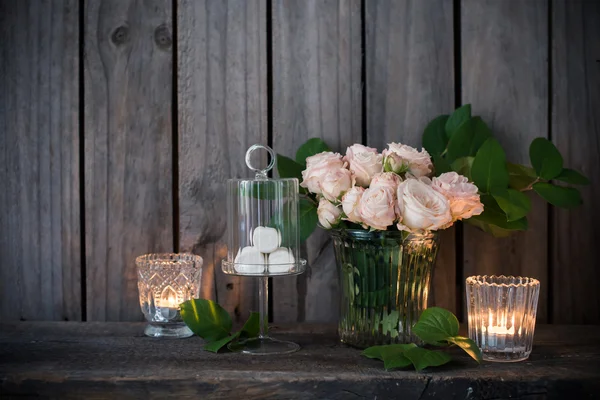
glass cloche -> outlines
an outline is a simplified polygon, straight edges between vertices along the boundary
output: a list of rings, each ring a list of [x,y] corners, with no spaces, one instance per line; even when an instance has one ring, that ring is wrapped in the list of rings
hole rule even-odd
[[[246,165],[257,174],[253,179],[229,179],[227,185],[227,201],[228,229],[227,240],[228,250],[227,259],[223,260],[222,267],[224,273],[258,278],[262,280],[259,286],[259,300],[261,328],[260,337],[236,344],[231,349],[253,354],[278,354],[291,352],[299,349],[298,345],[269,338],[267,332],[267,297],[268,277],[295,275],[304,272],[306,263],[299,253],[300,244],[299,235],[300,231],[299,212],[299,183],[296,178],[278,179],[271,179],[266,175],[274,167],[276,160],[273,150],[269,147],[257,144],[250,147],[246,154]],[[257,168],[252,163],[252,153],[262,149],[269,153],[270,161],[266,168]]]

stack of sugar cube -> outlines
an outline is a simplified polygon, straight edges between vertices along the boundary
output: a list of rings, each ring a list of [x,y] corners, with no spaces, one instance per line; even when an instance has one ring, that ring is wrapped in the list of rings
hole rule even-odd
[[[243,274],[265,274],[265,268],[269,268],[267,272],[276,274],[288,272],[292,268],[295,261],[293,254],[287,248],[281,247],[281,234],[277,229],[268,227],[259,226],[254,229],[252,237],[252,246],[248,246],[240,249],[235,259],[235,268],[238,273]]]

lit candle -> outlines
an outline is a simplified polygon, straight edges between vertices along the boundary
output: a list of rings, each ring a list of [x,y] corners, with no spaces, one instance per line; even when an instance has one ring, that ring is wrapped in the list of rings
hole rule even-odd
[[[163,292],[160,303],[160,313],[164,319],[171,319],[175,317],[177,313],[179,308],[179,304],[176,292],[169,287],[167,287]]]

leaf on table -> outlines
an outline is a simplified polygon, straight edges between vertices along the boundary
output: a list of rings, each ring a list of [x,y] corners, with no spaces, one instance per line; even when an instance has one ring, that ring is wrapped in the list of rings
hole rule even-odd
[[[226,345],[234,340],[235,340],[240,336],[240,332],[237,332],[234,334],[226,337],[219,340],[210,342],[204,345],[203,349],[207,351],[213,352],[216,353]]]
[[[413,331],[419,338],[427,343],[437,345],[443,344],[449,337],[453,337],[458,335],[459,327],[459,323],[455,315],[451,312],[445,309],[438,307],[434,307],[424,310],[418,321],[413,327]]]
[[[418,347],[415,347],[404,352],[403,356],[409,359],[412,363],[417,371],[420,371],[428,367],[432,367],[439,366],[443,365],[451,361],[451,356],[447,353],[443,351],[434,351]]]
[[[579,172],[571,169],[565,168],[561,172],[558,176],[553,179],[572,184],[581,185],[589,185],[590,183],[589,179],[585,176]]]
[[[553,143],[547,139],[539,137],[533,140],[530,146],[529,153],[531,163],[535,170],[538,176],[544,179],[549,180],[553,179],[561,173],[563,169],[563,157]]]
[[[472,182],[471,174],[471,170],[474,159],[474,157],[461,157],[454,161],[451,166],[453,171],[457,172],[457,173],[466,177]]]
[[[298,163],[292,159],[282,155],[277,154],[277,168],[280,178],[296,178],[302,181],[302,172],[305,168],[305,166]]]
[[[258,337],[260,330],[260,313],[252,312],[239,333],[242,338],[246,339],[251,338]]]
[[[304,144],[299,147],[296,154],[296,162],[301,165],[304,169],[306,165],[306,159],[311,156],[324,152],[330,151],[330,149],[327,145],[322,139],[318,138],[312,138],[307,140]]]
[[[465,121],[471,119],[471,106],[469,103],[458,108],[451,114],[446,123],[445,128],[446,134],[448,138],[452,137],[458,127]]]
[[[521,192],[514,189],[497,189],[493,193],[494,198],[507,217],[507,221],[510,222],[518,220],[526,216],[531,211],[531,202],[528,196]]]
[[[491,193],[495,190],[508,188],[509,176],[506,165],[506,158],[505,153],[498,141],[493,138],[488,138],[478,151],[472,164],[471,173],[473,181],[482,193]]]
[[[576,189],[572,188],[558,186],[547,183],[540,182],[533,185],[534,191],[549,203],[555,206],[563,208],[573,208],[582,204],[582,200],[580,192]]]
[[[482,360],[482,356],[481,351],[474,341],[469,338],[458,336],[448,338],[448,342],[452,343],[460,347],[470,356],[480,364]]]
[[[202,299],[193,299],[185,302],[180,305],[182,319],[191,330],[197,335],[210,342],[222,339],[229,335],[232,327],[232,321],[228,313],[218,304],[210,300]]]
[[[310,200],[306,198],[300,198],[299,203],[299,211],[298,215],[300,223],[300,241],[303,242],[313,233],[317,225],[318,221],[317,208],[315,204]]]
[[[446,149],[448,142],[448,137],[446,136],[445,127],[447,121],[449,117],[448,115],[441,115],[432,120],[425,128],[422,139],[422,146],[433,156],[442,154]]]

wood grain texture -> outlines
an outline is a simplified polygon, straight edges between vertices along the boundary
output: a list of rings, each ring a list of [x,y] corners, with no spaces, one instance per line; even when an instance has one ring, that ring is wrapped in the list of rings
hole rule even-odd
[[[366,37],[367,143],[381,151],[391,142],[398,142],[420,148],[423,131],[428,122],[438,115],[450,113],[454,108],[453,3],[442,0],[406,0],[400,1],[386,0],[366,1]],[[432,303],[456,312],[456,296],[463,294],[456,289],[455,229],[448,229],[441,234],[442,243],[434,271]]]
[[[384,371],[382,362],[361,356],[359,350],[340,345],[335,333],[335,325],[304,324],[276,329],[279,337],[299,343],[303,347],[299,352],[283,357],[249,357],[243,354],[216,354],[199,350],[203,340],[197,337],[184,340],[161,340],[159,347],[156,339],[143,337],[143,323],[17,323],[0,325],[0,393],[3,399],[19,396],[70,399],[90,398],[231,399],[384,399],[454,399],[458,398],[487,399],[592,399],[600,389],[600,347],[597,340],[600,327],[564,326],[539,326],[536,330],[533,352],[526,363],[485,363],[479,366],[457,347],[450,350],[453,360],[449,365],[416,373],[411,369]],[[100,353],[102,357],[89,357]]]
[[[201,255],[204,259],[201,297],[215,299],[239,321],[246,319],[250,311],[257,311],[258,285],[254,278],[226,276],[221,269],[221,260],[227,256],[226,234],[227,222],[226,199],[226,180],[233,178],[250,178],[254,176],[244,163],[244,156],[248,148],[255,143],[267,144],[266,51],[266,0],[194,1],[179,1],[178,14],[178,79],[180,222],[180,249]]]
[[[462,103],[472,103],[474,115],[480,115],[488,124],[506,151],[508,160],[529,165],[528,148],[534,137],[548,137],[548,2],[539,0],[526,1],[464,0],[461,4],[461,27]],[[538,278],[542,284],[537,316],[539,323],[547,320],[548,261],[547,248],[548,239],[547,218],[547,206],[535,196],[529,217],[529,230],[504,239],[497,239],[466,224],[464,235],[464,277],[479,274],[510,274]]]
[[[600,295],[597,284],[600,279],[598,248],[600,241],[600,213],[596,204],[600,196],[600,165],[598,158],[600,149],[600,56],[600,3],[592,1],[557,1],[553,2],[552,26],[552,139],[563,155],[566,166],[582,171],[592,182],[590,186],[581,187],[583,206],[570,211],[553,208],[552,213],[552,290],[551,294],[553,307],[552,323],[600,323]]]
[[[0,126],[0,238],[0,320],[32,319],[37,320],[81,320],[81,269],[79,145],[78,99],[79,3],[75,0],[54,1],[50,2],[1,0],[0,5]]]
[[[87,288],[87,320],[139,320],[143,318],[139,304],[135,258],[143,253],[173,251],[172,136],[171,108],[172,100],[172,17],[171,2],[152,0],[142,2],[114,0],[100,1],[85,1],[85,221]]]
[[[311,137],[321,137],[334,150],[344,152],[349,145],[361,142],[361,33],[360,0],[296,1],[273,0],[272,5],[273,55],[273,146],[276,152],[293,158],[299,146]],[[338,316],[338,285],[332,244],[327,233],[319,230],[310,237],[302,251],[308,262],[307,272],[297,277],[273,278],[273,318],[275,322],[290,321],[335,321]]]

